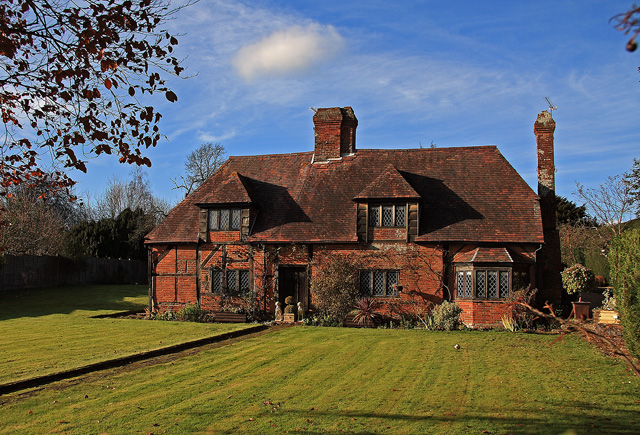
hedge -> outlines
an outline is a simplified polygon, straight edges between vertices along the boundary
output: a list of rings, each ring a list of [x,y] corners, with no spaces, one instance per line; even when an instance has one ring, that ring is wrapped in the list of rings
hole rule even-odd
[[[632,229],[615,238],[610,246],[609,259],[611,276],[621,323],[623,327],[625,341],[630,352],[640,359],[640,229]]]

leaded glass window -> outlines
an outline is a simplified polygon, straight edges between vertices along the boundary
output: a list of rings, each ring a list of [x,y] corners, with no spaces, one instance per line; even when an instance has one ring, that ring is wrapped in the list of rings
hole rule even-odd
[[[208,225],[210,231],[219,231],[240,230],[242,223],[242,209],[236,208],[232,209],[224,208],[218,209],[209,209],[209,220]]]
[[[241,210],[239,209],[232,209],[231,212],[231,229],[234,230],[239,230],[241,226]]]
[[[227,269],[224,271],[220,269],[215,269],[211,271],[211,290],[215,293],[222,293],[225,291],[225,287],[223,284],[223,276],[226,275],[226,293],[233,294],[238,294],[238,293],[250,290],[250,274],[249,270],[243,269]]]
[[[473,295],[472,290],[473,292],[472,283],[472,276],[471,271],[467,271],[465,272],[464,285],[464,294],[466,298],[470,298],[474,296]]]
[[[381,226],[380,225],[379,221],[380,217],[379,215],[380,213],[380,208],[378,207],[370,207],[369,210],[369,217],[370,223],[369,221],[370,226],[375,227]]]
[[[500,271],[499,274],[499,297],[501,298],[505,298],[508,296],[509,290],[509,272],[507,271]]]
[[[385,296],[385,275],[384,271],[373,271],[373,296]]]
[[[488,297],[491,298],[498,298],[498,280],[497,275],[498,277],[497,271],[493,270],[491,270],[487,272],[488,291]]]
[[[362,295],[371,295],[371,278],[372,272],[370,271],[361,271],[360,274],[360,291]]]
[[[471,271],[457,271],[456,288],[456,293],[457,297],[462,298],[470,298],[473,296],[472,292],[473,288],[472,277]]]
[[[457,270],[456,275],[456,296],[459,298],[500,299],[508,297],[510,290],[511,273],[509,270],[489,269],[477,269],[472,272],[465,270]]]
[[[239,273],[239,288],[241,292],[246,292],[250,290],[250,275],[248,270],[240,270]]]
[[[399,284],[399,271],[377,270],[364,270],[360,272],[360,291],[362,295],[368,295],[376,297],[393,296],[397,296],[396,286]]]
[[[211,276],[211,288],[212,292],[217,293],[221,293],[222,291],[222,276],[223,278],[222,270],[217,269],[212,271]]]
[[[215,209],[211,209],[213,210],[209,210],[209,230],[213,231],[217,231],[219,228],[219,210]]]
[[[392,205],[383,205],[382,208],[382,226],[385,227],[390,227],[394,226],[394,209]]]
[[[238,275],[237,270],[227,270],[227,290],[231,293],[236,293],[238,292],[238,288],[237,275]]]
[[[398,273],[396,272],[387,272],[387,295],[391,296],[395,296],[396,294],[396,287],[398,283]]]
[[[383,205],[369,205],[369,226],[374,227],[404,227],[406,224],[406,204],[399,205],[385,204]]]
[[[460,298],[464,298],[464,278],[465,272],[463,271],[458,271],[456,277],[456,296]]]
[[[229,224],[230,210],[228,209],[221,209],[220,212],[220,225],[219,227],[221,231],[228,231],[230,226]]]
[[[481,298],[486,298],[487,294],[486,272],[484,271],[476,271],[476,297]]]
[[[396,223],[395,221],[396,226],[400,226],[404,227],[406,224],[406,208],[405,204],[400,206],[396,206]]]

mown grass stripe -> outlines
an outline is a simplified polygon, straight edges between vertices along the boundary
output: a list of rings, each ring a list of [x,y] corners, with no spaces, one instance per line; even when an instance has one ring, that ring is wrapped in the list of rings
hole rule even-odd
[[[262,325],[258,325],[239,330],[228,332],[213,336],[184,342],[154,350],[146,351],[85,365],[71,369],[45,375],[17,381],[0,384],[0,395],[40,386],[94,372],[124,366],[133,363],[157,357],[171,354],[217,342],[222,341],[265,330],[267,327]]]

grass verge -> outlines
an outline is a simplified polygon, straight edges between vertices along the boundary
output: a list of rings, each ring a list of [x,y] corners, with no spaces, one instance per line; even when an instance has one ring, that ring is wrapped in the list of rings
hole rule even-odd
[[[147,301],[147,286],[78,286],[30,290],[0,294],[0,356],[0,384],[52,373],[106,360],[138,353],[235,330],[249,326],[241,324],[204,324],[180,322],[169,322],[111,318],[95,319],[90,316],[145,308]]]
[[[223,433],[317,433],[470,434],[534,434],[589,433],[628,434],[640,432],[640,382],[620,362],[604,356],[579,337],[568,337],[565,342],[550,346],[553,336],[488,332],[441,332],[295,327],[255,337],[174,360],[130,370],[114,370],[70,382],[63,382],[23,395],[0,396],[0,433],[9,433]]]

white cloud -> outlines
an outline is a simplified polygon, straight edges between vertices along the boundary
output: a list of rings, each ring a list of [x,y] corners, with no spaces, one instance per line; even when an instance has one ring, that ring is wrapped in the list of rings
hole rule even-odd
[[[344,45],[343,39],[333,26],[322,26],[316,23],[311,23],[305,27],[299,26],[294,26],[273,33],[256,43],[243,46],[234,57],[233,63],[239,75],[246,80],[251,80],[260,76],[280,76],[306,70],[337,55],[342,49]]]

